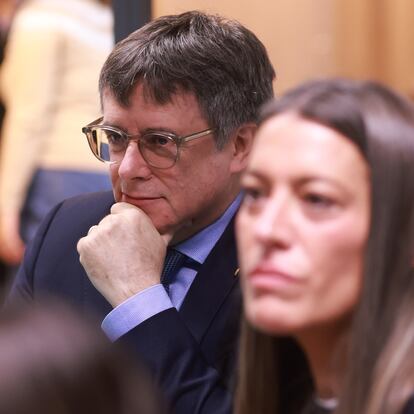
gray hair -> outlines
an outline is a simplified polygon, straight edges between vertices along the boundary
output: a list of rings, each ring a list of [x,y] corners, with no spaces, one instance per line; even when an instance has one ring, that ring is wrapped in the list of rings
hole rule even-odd
[[[221,149],[226,143],[231,132],[244,123],[257,121],[260,106],[273,96],[272,83],[275,73],[264,46],[252,32],[236,21],[196,11],[191,11],[182,14],[161,17],[150,22],[130,35],[116,46],[102,68],[99,85],[101,98],[104,90],[108,89],[116,100],[126,108],[129,104],[129,100],[138,82],[143,84],[145,95],[156,103],[163,104],[169,102],[174,94],[181,91],[193,93],[197,99],[202,113],[211,128],[215,129],[216,146]]]

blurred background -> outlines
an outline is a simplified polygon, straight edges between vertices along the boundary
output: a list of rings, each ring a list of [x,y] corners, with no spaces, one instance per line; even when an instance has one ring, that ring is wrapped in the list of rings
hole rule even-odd
[[[305,80],[316,77],[337,76],[346,76],[356,78],[370,78],[382,81],[414,97],[414,81],[413,77],[414,61],[414,0],[408,0],[170,0],[152,0],[153,16],[180,12],[191,9],[200,9],[221,14],[237,19],[257,34],[267,48],[277,72],[276,93],[281,94],[287,89]]]

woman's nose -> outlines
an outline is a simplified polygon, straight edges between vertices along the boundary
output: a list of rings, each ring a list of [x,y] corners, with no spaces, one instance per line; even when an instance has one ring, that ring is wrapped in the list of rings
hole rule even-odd
[[[276,243],[284,247],[288,247],[292,241],[294,223],[292,219],[294,204],[288,194],[278,194],[267,199],[263,204],[262,208],[258,214],[255,229],[256,237],[260,240],[266,243]]]

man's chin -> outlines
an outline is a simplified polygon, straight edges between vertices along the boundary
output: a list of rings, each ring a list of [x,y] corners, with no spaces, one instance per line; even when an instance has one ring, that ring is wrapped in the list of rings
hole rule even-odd
[[[172,235],[172,238],[170,244],[176,244],[181,242],[189,238],[195,234],[199,229],[195,227],[193,222],[190,220],[182,223],[178,225],[177,224],[173,225],[164,226],[162,230],[159,230],[161,234],[168,234]]]

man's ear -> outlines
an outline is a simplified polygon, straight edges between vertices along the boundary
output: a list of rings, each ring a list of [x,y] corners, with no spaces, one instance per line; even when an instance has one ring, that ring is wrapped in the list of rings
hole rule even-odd
[[[252,147],[253,141],[257,128],[257,124],[253,123],[246,123],[240,126],[234,133],[232,142],[233,158],[231,164],[231,171],[235,173],[241,172],[246,168],[247,164],[248,157],[250,153]]]

